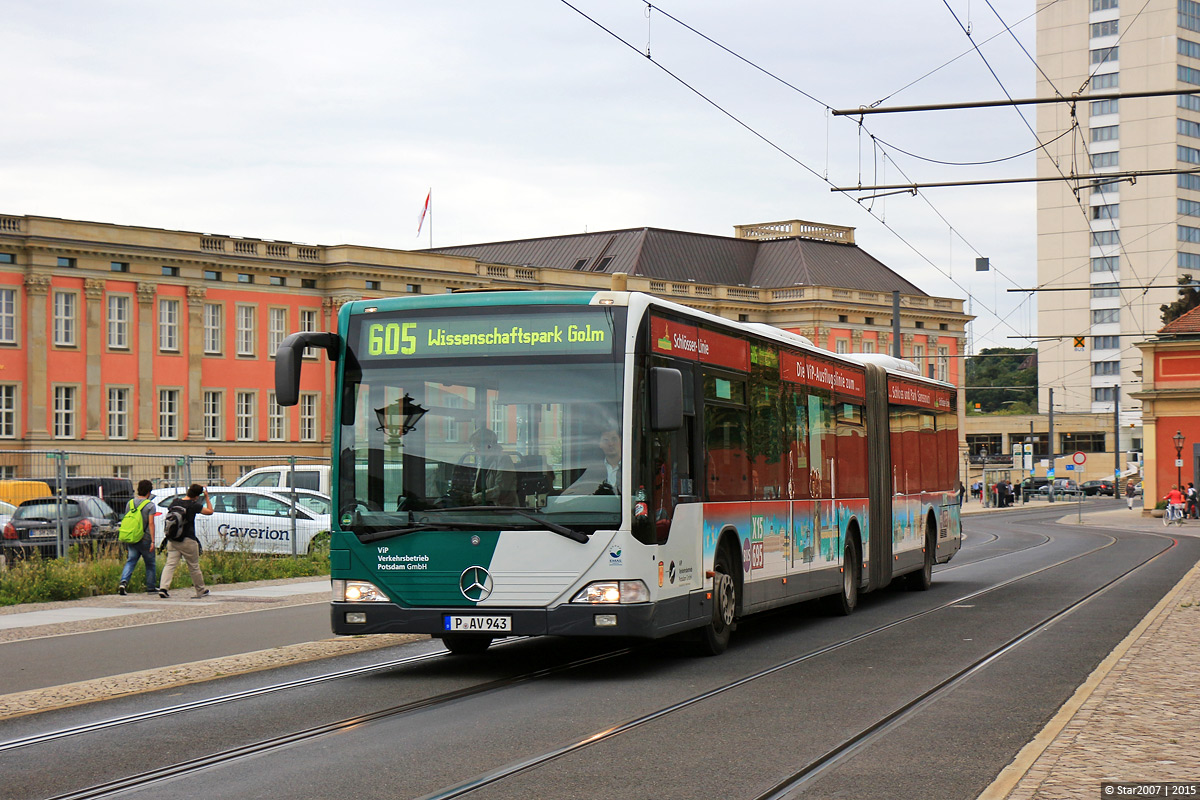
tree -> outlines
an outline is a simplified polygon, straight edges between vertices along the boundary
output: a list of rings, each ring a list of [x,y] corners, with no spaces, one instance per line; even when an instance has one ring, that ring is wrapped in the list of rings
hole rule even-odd
[[[1000,411],[1015,413],[1037,413],[1037,357],[1035,348],[987,348],[978,355],[968,358],[966,363],[967,413],[994,413]],[[970,387],[1000,387],[993,389]],[[1016,390],[1008,387],[1023,387]],[[981,407],[976,411],[975,404]]]
[[[1189,274],[1178,276],[1177,281],[1180,285],[1178,292],[1179,297],[1174,303],[1161,305],[1162,321],[1165,325],[1200,305],[1200,292],[1194,286],[1194,282]]]

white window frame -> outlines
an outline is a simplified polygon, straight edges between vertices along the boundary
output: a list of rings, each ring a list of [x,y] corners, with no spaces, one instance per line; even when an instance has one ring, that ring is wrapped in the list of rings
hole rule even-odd
[[[0,385],[0,438],[7,439],[16,438],[18,429],[19,395],[18,384],[6,383]]]
[[[158,436],[159,440],[175,441],[180,439],[180,431],[181,413],[180,409],[181,395],[181,390],[177,388],[159,388],[158,393]]]
[[[286,441],[288,430],[287,410],[276,402],[276,393],[270,390],[267,394],[267,441]]]
[[[0,344],[18,344],[17,332],[18,328],[16,296],[16,288],[0,288]]]
[[[160,352],[167,352],[176,353],[180,351],[180,300],[176,298],[159,298],[158,305],[158,348]]]
[[[68,384],[54,384],[53,389],[52,420],[53,424],[53,439],[75,439],[78,428],[78,411],[79,389],[78,385]]]
[[[255,441],[255,423],[256,391],[236,391],[235,396],[235,441]]]
[[[107,438],[111,440],[129,440],[129,417],[131,390],[129,386],[109,386],[106,393],[107,413]]]
[[[300,394],[299,403],[300,427],[299,433],[300,441],[305,442],[314,442],[319,440],[318,423],[319,393],[306,392]]]
[[[218,441],[224,438],[223,414],[224,390],[204,390],[202,404],[203,424],[203,436],[206,441]]]
[[[130,325],[132,317],[132,296],[125,294],[109,294],[107,298],[107,344],[109,349],[121,350],[126,351],[130,349]]]
[[[299,311],[299,330],[305,332],[315,332],[317,329],[318,317],[319,309],[301,308]],[[317,349],[312,347],[304,347],[303,358],[316,358],[317,354]]]
[[[255,353],[255,334],[257,311],[257,306],[253,304],[236,304],[236,355],[243,357],[253,357]]]
[[[223,305],[219,303],[204,303],[203,313],[204,355],[221,355],[223,351]]]
[[[53,294],[53,345],[59,347],[77,347],[77,339],[78,293],[73,291],[55,290]]]
[[[288,333],[288,307],[268,307],[268,357],[273,359],[280,345]]]
[[[938,376],[938,380],[945,382],[949,382],[949,348],[946,346],[938,346],[938,360],[937,364]]]

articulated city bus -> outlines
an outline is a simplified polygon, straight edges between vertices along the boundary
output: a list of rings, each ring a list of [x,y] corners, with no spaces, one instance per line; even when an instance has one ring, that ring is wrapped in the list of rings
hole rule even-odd
[[[637,292],[515,291],[393,298],[350,302],[341,308],[337,333],[290,334],[276,354],[277,399],[283,406],[297,402],[303,349],[322,346],[337,363],[333,438],[332,627],[337,634],[417,632],[438,636],[453,653],[481,652],[497,637],[520,635],[660,637],[687,632],[705,653],[723,652],[740,616],[821,596],[838,613],[852,613],[860,594],[902,578],[916,589],[928,588],[934,563],[946,562],[959,548],[957,395],[952,385],[924,378],[912,364],[884,356],[835,354],[815,347],[805,338],[764,325],[741,324]]]

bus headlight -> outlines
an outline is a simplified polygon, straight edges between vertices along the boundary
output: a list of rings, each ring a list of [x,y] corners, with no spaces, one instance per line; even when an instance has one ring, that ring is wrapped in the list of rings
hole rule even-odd
[[[640,580],[623,580],[594,582],[585,587],[573,597],[572,602],[577,603],[599,604],[616,603],[638,603],[649,602],[650,594],[646,584]]]
[[[390,602],[390,598],[376,586],[370,582],[354,580],[332,580],[333,602]]]

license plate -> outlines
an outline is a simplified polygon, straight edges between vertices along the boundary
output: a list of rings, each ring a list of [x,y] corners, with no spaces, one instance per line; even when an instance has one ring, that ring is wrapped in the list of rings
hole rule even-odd
[[[467,616],[445,615],[444,620],[444,630],[449,631],[490,632],[508,632],[512,630],[512,618],[508,616]]]
[[[56,531],[52,530],[42,530],[32,529],[28,531],[28,537],[32,539],[35,538],[54,538],[56,535]]]

